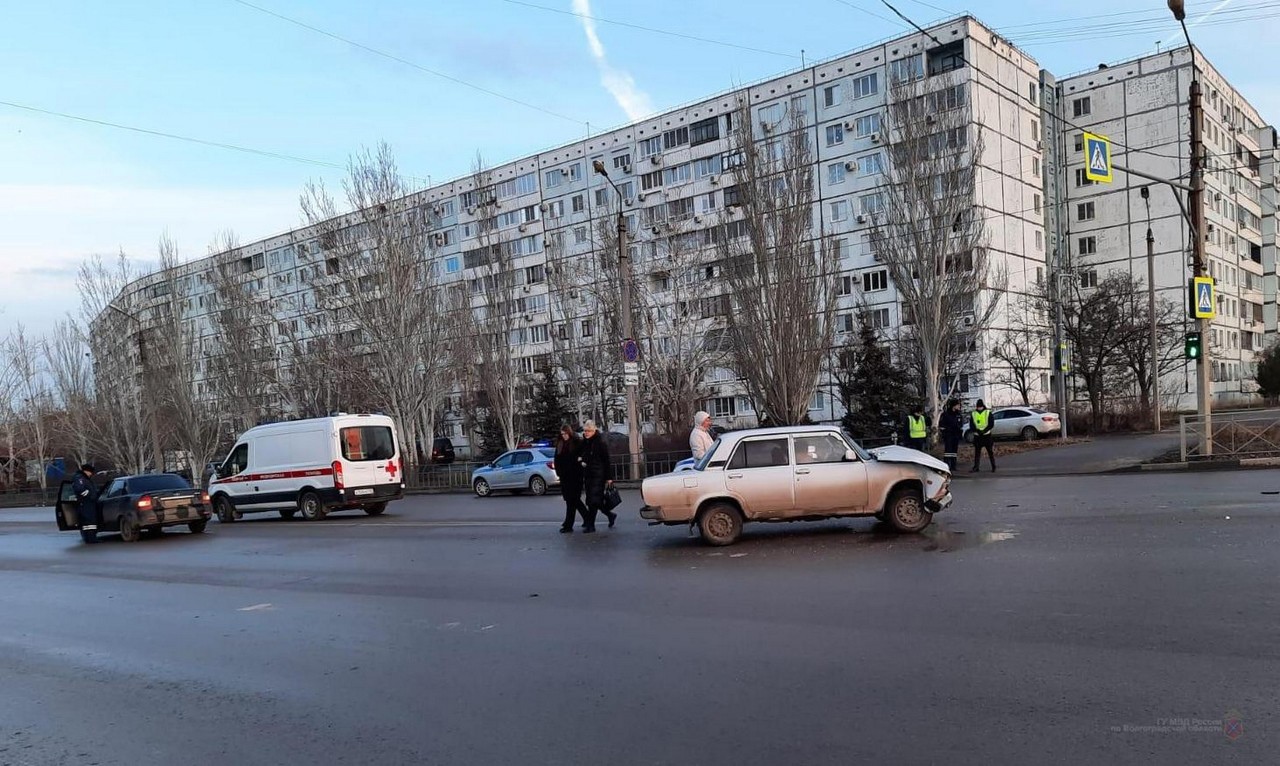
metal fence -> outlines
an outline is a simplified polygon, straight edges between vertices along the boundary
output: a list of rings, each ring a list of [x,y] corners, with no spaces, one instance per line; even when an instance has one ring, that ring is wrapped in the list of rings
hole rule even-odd
[[[1273,412],[1239,411],[1212,412],[1210,428],[1206,430],[1203,415],[1181,415],[1180,420],[1180,454],[1182,462],[1218,459],[1242,459],[1280,456],[1280,418]],[[1206,434],[1210,436],[1211,451],[1206,452],[1203,444]]]

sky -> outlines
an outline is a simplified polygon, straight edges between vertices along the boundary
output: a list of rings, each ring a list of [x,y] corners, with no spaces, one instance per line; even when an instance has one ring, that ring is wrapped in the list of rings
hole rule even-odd
[[[300,225],[299,192],[310,179],[338,188],[350,154],[387,141],[406,176],[437,182],[467,174],[478,151],[491,165],[564,143],[724,90],[909,31],[880,0],[466,0],[369,0],[365,3],[331,0],[43,0],[8,4],[0,31],[0,282],[0,336],[20,322],[38,333],[78,306],[74,271],[87,256],[125,251],[137,263],[153,262],[161,233],[174,237],[186,259],[203,256],[216,233],[231,229],[247,243]],[[1183,39],[1163,0],[1137,2],[990,0],[890,0],[901,12],[922,25],[967,11],[1006,36],[1060,77],[1176,44]],[[1274,124],[1280,120],[1280,85],[1260,62],[1280,27],[1280,3],[1268,0],[1194,0],[1187,5],[1193,38],[1205,55]],[[200,141],[180,140],[98,124],[111,123]]]

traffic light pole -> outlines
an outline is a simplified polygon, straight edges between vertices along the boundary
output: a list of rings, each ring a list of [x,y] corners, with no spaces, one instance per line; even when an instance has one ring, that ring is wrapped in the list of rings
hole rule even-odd
[[[1199,277],[1207,276],[1207,266],[1205,260],[1205,220],[1203,200],[1204,188],[1204,151],[1202,135],[1203,112],[1201,86],[1195,71],[1194,57],[1196,52],[1192,46],[1192,79],[1190,87],[1191,157],[1191,186],[1188,203],[1192,225],[1192,254],[1194,274]],[[1197,361],[1197,409],[1201,417],[1200,456],[1205,457],[1212,455],[1212,379],[1209,359],[1210,347],[1210,319],[1200,318],[1197,322],[1201,340],[1201,352]]]

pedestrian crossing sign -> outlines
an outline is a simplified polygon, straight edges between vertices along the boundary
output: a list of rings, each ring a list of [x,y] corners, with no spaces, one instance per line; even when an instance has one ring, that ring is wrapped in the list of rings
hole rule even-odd
[[[1213,319],[1216,315],[1216,305],[1214,283],[1212,277],[1195,277],[1191,280],[1190,293],[1191,319]]]
[[[1091,181],[1109,183],[1113,181],[1113,173],[1111,159],[1111,148],[1109,140],[1105,137],[1085,132],[1083,136],[1083,146],[1086,159],[1086,165],[1085,170],[1087,179]]]

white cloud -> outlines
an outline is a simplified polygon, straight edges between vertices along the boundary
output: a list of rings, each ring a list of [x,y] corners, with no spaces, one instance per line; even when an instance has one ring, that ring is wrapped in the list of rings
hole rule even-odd
[[[595,23],[591,13],[590,0],[572,0],[573,11],[578,14],[592,54],[600,74],[602,84],[631,120],[638,120],[655,112],[650,97],[638,88],[633,77],[628,72],[614,68],[609,64],[604,47],[598,36]]]

